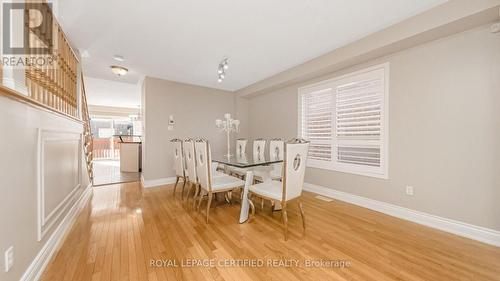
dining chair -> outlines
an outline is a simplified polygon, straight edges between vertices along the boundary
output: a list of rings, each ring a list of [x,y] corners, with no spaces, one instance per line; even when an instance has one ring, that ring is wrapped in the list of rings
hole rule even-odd
[[[236,140],[236,147],[235,151],[236,155],[234,156],[238,159],[239,158],[246,157],[246,148],[248,141],[247,139],[241,138]],[[230,175],[235,175],[241,178],[244,178],[248,169],[235,167],[228,167],[228,171]]]
[[[287,211],[288,203],[294,200],[298,201],[298,204],[302,220],[302,224],[304,231],[306,226],[303,207],[300,198],[303,187],[309,142],[302,139],[292,139],[286,143],[284,152],[283,177],[281,182],[274,180],[252,185],[249,188],[248,198],[252,214],[251,219],[255,216],[255,206],[251,198],[254,196],[274,201],[280,201],[282,208],[282,219],[284,227],[284,232],[285,242],[288,238],[288,224]]]
[[[189,195],[191,194],[191,190],[195,189],[195,194],[197,193],[198,183],[198,179],[196,171],[195,145],[194,140],[189,138],[189,139],[184,140],[183,144],[183,148],[185,155],[185,161],[187,165],[187,169],[189,177],[188,178],[189,186],[187,192],[186,200],[188,203],[189,199]]]
[[[257,161],[261,159],[264,160],[265,158],[265,152],[266,140],[259,138],[260,139],[255,139],[253,143],[253,152],[254,162],[256,158],[257,160]]]
[[[282,175],[282,169],[283,163],[276,163],[268,166],[261,167],[257,167],[254,169],[256,182],[263,182],[269,180],[281,180]],[[269,161],[283,161],[283,153],[284,141],[280,138],[276,138],[269,141]]]
[[[198,209],[200,208],[202,200],[206,197],[208,199],[206,211],[206,224],[209,220],[209,211],[214,194],[233,191],[243,188],[245,183],[243,180],[229,175],[217,176],[215,177],[212,175],[213,171],[211,163],[211,152],[209,142],[203,139],[195,141],[196,168],[200,189],[200,193],[198,197]]]
[[[184,189],[186,184],[188,175],[187,175],[185,163],[184,158],[184,154],[183,149],[182,140],[178,139],[172,139],[171,141],[173,145],[174,164],[174,168],[176,176],[176,181],[174,187],[174,196],[175,194],[176,188],[179,181],[181,179],[183,180],[182,193],[184,193]]]
[[[197,174],[196,164],[195,141],[190,138],[183,141],[183,148],[185,155],[185,161],[187,164],[187,170],[189,175],[188,180],[189,186],[187,192],[186,198],[186,202],[188,202],[191,193],[194,189],[193,200],[193,207],[195,207],[196,199],[200,191],[199,182]],[[217,163],[212,161],[212,177],[216,177],[225,176],[225,174],[217,171]]]
[[[284,143],[283,139],[279,138],[275,138],[270,141],[269,146],[269,156],[271,161],[274,161],[283,160],[284,152]],[[270,174],[270,178],[274,180],[281,180],[282,176],[282,171],[283,163],[276,163],[271,165],[273,169],[271,170]]]
[[[277,180],[281,181],[282,175],[282,169],[283,163],[276,163],[269,166],[259,167],[254,168],[254,178],[256,182],[263,182],[271,180]],[[283,153],[284,141],[280,138],[276,138],[269,141],[269,161],[278,161],[283,160]],[[264,198],[261,198],[261,210],[265,209],[264,208]],[[274,207],[274,203],[272,200],[273,205]]]
[[[184,139],[182,142],[183,161],[185,174],[186,184],[189,184],[191,181],[191,177],[189,173],[188,168],[186,154],[186,144]],[[184,197],[184,187],[181,194],[181,199],[185,198]],[[189,186],[188,186],[187,190],[188,192],[189,190]]]
[[[265,152],[266,140],[259,138],[260,139],[255,139],[253,142],[253,157],[254,161],[258,161],[260,159],[264,160],[265,158]],[[231,174],[235,174],[239,177],[243,179],[244,179],[249,168],[243,168],[233,167],[229,170]],[[238,155],[245,155],[246,145],[246,139],[245,142],[243,146],[239,146],[237,142],[237,147],[236,152],[240,154],[236,154]]]
[[[237,157],[245,154],[246,153],[246,149],[247,139],[241,138],[240,138],[236,140],[236,147],[235,149],[236,151],[234,156]],[[234,167],[226,167],[226,165],[219,163],[218,162],[217,167],[216,167],[218,171],[228,172],[226,173],[232,174],[233,172]],[[234,174],[236,174],[240,176],[241,172],[240,170],[238,174],[238,171],[234,171]]]
[[[246,139],[241,138],[236,140],[236,154],[241,156],[242,155],[246,153],[246,147],[248,140]]]

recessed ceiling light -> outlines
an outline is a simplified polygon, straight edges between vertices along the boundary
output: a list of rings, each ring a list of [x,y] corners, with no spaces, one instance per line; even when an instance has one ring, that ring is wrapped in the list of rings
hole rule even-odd
[[[113,73],[119,76],[122,76],[127,74],[128,73],[128,69],[120,66],[111,66],[111,69]]]
[[[80,50],[81,56],[83,58],[89,58],[90,56],[90,54],[88,50]]]
[[[122,62],[125,61],[124,57],[119,55],[114,55],[113,58],[114,60]]]

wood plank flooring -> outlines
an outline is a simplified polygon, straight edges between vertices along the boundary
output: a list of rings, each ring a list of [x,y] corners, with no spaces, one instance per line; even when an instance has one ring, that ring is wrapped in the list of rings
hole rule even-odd
[[[500,248],[491,246],[412,223],[339,201],[327,202],[315,198],[314,194],[305,192],[302,198],[306,214],[307,230],[303,234],[297,205],[291,204],[289,214],[289,240],[284,242],[279,211],[271,215],[268,203],[262,212],[258,206],[256,217],[251,223],[238,224],[239,205],[220,202],[211,211],[209,225],[204,222],[204,213],[195,211],[181,202],[179,190],[174,198],[171,186],[142,189],[139,183],[128,183],[95,188],[93,199],[79,216],[64,243],[42,276],[42,280],[274,280],[500,280]],[[197,264],[188,266],[187,262],[204,263],[209,266]],[[298,259],[298,267],[293,263]]]
[[[120,172],[120,160],[100,159],[94,159],[93,164],[94,178],[93,182],[95,187],[96,186],[114,184],[130,182],[135,182],[140,180],[140,172]]]

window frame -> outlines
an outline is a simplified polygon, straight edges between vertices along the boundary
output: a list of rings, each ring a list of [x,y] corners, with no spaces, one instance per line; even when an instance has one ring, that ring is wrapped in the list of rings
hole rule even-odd
[[[303,137],[302,118],[302,96],[308,94],[327,89],[331,89],[333,97],[332,111],[331,115],[332,121],[332,138],[331,142],[332,146],[331,153],[332,153],[331,160],[327,161],[314,159],[308,159],[307,163],[307,167],[323,169],[377,178],[388,179],[389,175],[389,102],[390,63],[385,63],[376,65],[343,75],[304,86],[298,89],[298,104],[297,133],[299,137]],[[349,83],[349,80],[356,81],[363,79],[363,76],[367,78],[377,76],[383,79],[382,84],[384,89],[382,94],[381,111],[381,127],[380,140],[375,140],[374,143],[380,144],[380,167],[374,167],[336,162],[337,145],[339,141],[336,134],[337,126],[336,122],[335,88],[341,84]],[[367,140],[360,141],[366,143]]]

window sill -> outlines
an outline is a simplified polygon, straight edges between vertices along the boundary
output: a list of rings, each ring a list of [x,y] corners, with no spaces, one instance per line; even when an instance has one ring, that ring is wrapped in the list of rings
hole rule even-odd
[[[305,168],[311,168],[329,171],[333,172],[337,172],[349,174],[354,175],[363,176],[382,179],[389,179],[388,174],[387,172],[383,174],[379,173],[376,173],[368,171],[358,171],[349,169],[345,169],[340,167],[325,167],[328,165],[313,165],[309,164],[305,166],[307,167]]]

